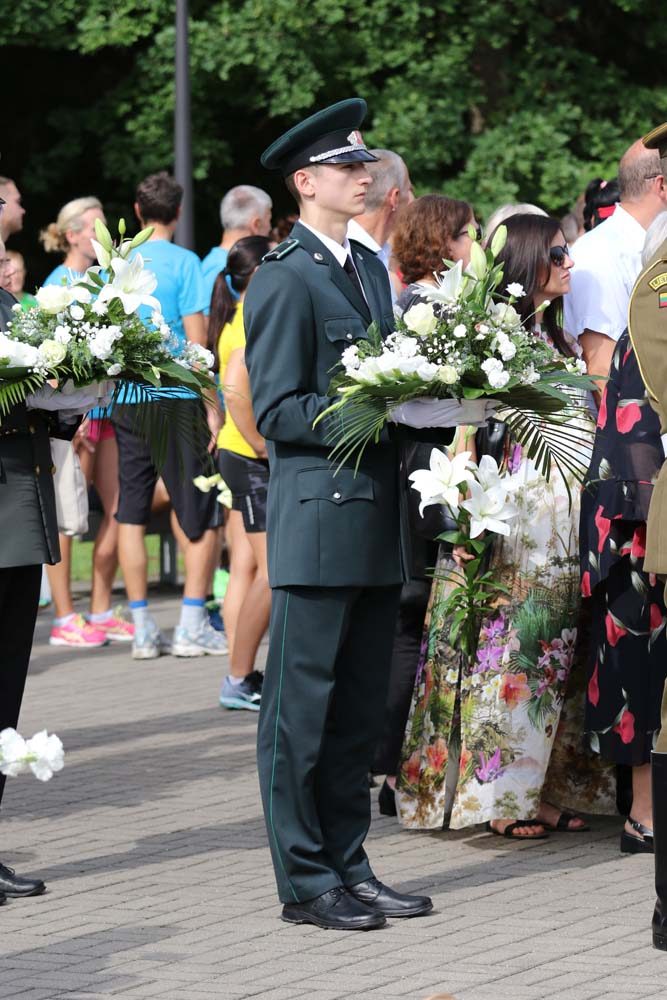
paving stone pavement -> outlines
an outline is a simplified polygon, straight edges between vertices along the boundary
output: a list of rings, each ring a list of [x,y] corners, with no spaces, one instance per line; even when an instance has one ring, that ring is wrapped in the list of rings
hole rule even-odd
[[[2,859],[24,873],[40,873],[50,885],[44,897],[10,902],[0,910],[0,997],[21,1000],[140,1000],[422,1000],[436,992],[450,993],[458,1000],[657,1000],[667,993],[667,955],[651,950],[649,926],[653,900],[651,857],[622,857],[618,851],[618,819],[595,819],[593,833],[551,836],[547,842],[511,844],[480,831],[430,833],[406,832],[374,810],[368,850],[378,875],[398,888],[432,893],[435,913],[367,934],[330,932],[283,924],[279,919],[255,773],[254,748],[256,717],[248,712],[222,712],[217,705],[218,685],[227,661],[211,658],[133,662],[123,646],[85,653],[46,646],[48,620],[41,615],[20,726],[24,736],[44,727],[59,734],[67,749],[66,769],[45,785],[28,776],[8,781],[2,825]],[[178,611],[175,598],[162,598],[157,619],[170,628]]]

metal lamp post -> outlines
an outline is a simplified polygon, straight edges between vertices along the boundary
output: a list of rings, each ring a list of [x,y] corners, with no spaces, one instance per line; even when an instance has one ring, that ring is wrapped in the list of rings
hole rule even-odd
[[[175,87],[174,153],[175,178],[182,185],[184,192],[180,217],[174,239],[176,243],[189,249],[194,249],[193,188],[192,179],[191,107],[190,96],[188,26],[188,0],[176,0]]]

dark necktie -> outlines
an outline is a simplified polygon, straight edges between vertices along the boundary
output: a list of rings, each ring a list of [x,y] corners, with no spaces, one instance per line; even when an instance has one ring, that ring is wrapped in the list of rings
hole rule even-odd
[[[358,273],[349,254],[348,253],[343,268],[352,283],[364,301],[366,300]]]

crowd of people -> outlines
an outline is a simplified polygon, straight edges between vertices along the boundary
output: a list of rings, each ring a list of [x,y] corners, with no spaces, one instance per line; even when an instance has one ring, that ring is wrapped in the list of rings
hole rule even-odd
[[[362,150],[356,139],[325,153],[320,135],[303,134],[313,162],[354,167],[362,196],[340,241],[324,239],[320,221],[333,194],[316,187],[293,138],[266,154],[266,165],[281,168],[300,208],[295,230],[272,218],[272,199],[262,189],[241,184],[225,194],[219,207],[223,238],[202,260],[173,242],[183,190],[167,173],[152,174],[137,186],[134,208],[139,225],[154,227],[142,253],[159,280],[155,294],[176,337],[209,347],[217,356],[218,397],[207,400],[208,448],[231,495],[230,511],[192,482],[203,470],[194,448],[183,469],[172,446],[159,473],[133,426],[129,391],[109,409],[88,412],[72,440],[85,480],[97,493],[104,513],[93,548],[90,611],[77,614],[71,592],[72,534],[60,533],[61,561],[46,568],[55,613],[50,643],[91,650],[115,641],[127,643],[136,659],[154,659],[169,648],[149,607],[145,531],[161,490],[166,491],[185,570],[182,606],[170,646],[174,656],[229,655],[219,700],[224,708],[256,711],[269,699],[260,736],[260,772],[267,816],[273,817],[276,763],[308,788],[316,758],[276,757],[279,722],[305,732],[311,723],[296,710],[283,668],[290,613],[317,642],[333,642],[341,675],[347,668],[328,607],[320,622],[314,599],[298,604],[316,581],[287,565],[310,550],[286,491],[286,470],[298,479],[297,505],[304,514],[309,501],[332,507],[334,519],[345,504],[345,477],[328,494],[323,468],[288,463],[322,443],[313,432],[286,430],[298,404],[310,416],[307,385],[315,362],[308,336],[271,283],[266,261],[289,260],[297,240],[308,252],[313,284],[339,264],[346,296],[356,305],[346,321],[324,317],[325,336],[339,350],[361,317],[375,315],[368,286],[359,279],[368,258],[383,269],[396,317],[423,300],[439,271],[457,261],[467,268],[474,239],[490,242],[500,223],[508,230],[501,256],[505,282],[523,287],[516,307],[526,329],[561,355],[581,357],[598,387],[585,404],[598,425],[584,456],[589,468],[585,488],[556,474],[545,484],[503,422],[491,418],[483,428],[459,426],[441,447],[493,458],[522,482],[512,535],[496,540],[488,567],[506,587],[494,614],[481,622],[475,661],[467,664],[452,640],[452,617],[444,610],[455,570],[472,557],[464,547],[437,541],[448,525],[442,508],[421,515],[410,498],[411,565],[401,587],[387,569],[394,645],[385,711],[373,721],[374,773],[383,777],[378,808],[410,829],[466,828],[484,822],[491,833],[519,841],[589,830],[581,815],[621,811],[620,849],[631,854],[654,850],[650,759],[660,728],[660,705],[667,672],[667,613],[661,581],[644,569],[648,507],[664,454],[658,417],[651,407],[627,327],[628,307],[636,277],[667,237],[667,188],[658,150],[635,141],[620,160],[617,179],[594,179],[563,219],[552,218],[543,206],[520,203],[501,206],[483,221],[471,203],[438,193],[414,194],[407,164],[393,150],[375,149],[347,162],[339,154]],[[42,283],[72,282],[94,262],[95,219],[104,220],[104,208],[96,197],[75,197],[40,234],[45,249],[63,258]],[[35,285],[19,253],[3,247],[22,226],[25,210],[15,181],[2,177],[0,286],[30,309]],[[287,849],[267,819],[285,919],[312,919],[294,906],[337,889],[321,863],[299,884]],[[283,641],[269,689],[255,662],[273,612]],[[229,580],[222,604],[222,631],[206,608],[224,548],[229,561]],[[403,471],[425,467],[432,444],[408,433],[399,441]],[[345,697],[350,726],[370,680],[357,675]],[[327,763],[328,790],[352,781],[343,758]],[[112,589],[119,567],[127,594],[129,620],[112,608]],[[307,712],[335,712],[324,674]],[[184,421],[196,428],[199,404],[183,392],[176,403]],[[302,289],[294,284],[294,301],[317,316],[327,294],[304,305]],[[370,603],[364,609],[367,640],[383,619]],[[273,399],[271,381],[281,376],[292,394]],[[359,860],[354,887],[373,882]],[[345,598],[338,613],[353,618],[360,610]],[[341,751],[332,738],[321,751],[320,760]],[[292,321],[300,355],[289,354]],[[392,902],[418,913],[428,905]],[[267,505],[275,508],[267,537]],[[289,263],[279,281],[292,281]],[[273,339],[263,331],[283,324]],[[338,558],[348,545],[340,533]]]

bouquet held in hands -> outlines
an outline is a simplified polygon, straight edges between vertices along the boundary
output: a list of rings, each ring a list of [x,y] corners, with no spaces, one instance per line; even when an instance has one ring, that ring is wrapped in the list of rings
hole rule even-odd
[[[383,341],[375,325],[370,326],[367,337],[348,347],[342,354],[342,370],[334,375],[329,394],[339,396],[317,420],[327,419],[335,461],[342,462],[361,454],[368,443],[377,440],[387,421],[417,427],[465,425],[482,426],[492,414],[503,420],[548,480],[552,460],[563,474],[568,470],[582,477],[577,446],[573,446],[569,422],[581,412],[581,395],[592,387],[581,360],[557,356],[550,346],[527,332],[513,303],[525,293],[521,285],[510,284],[502,291],[503,266],[494,262],[505,244],[507,228],[500,226],[486,252],[476,241],[472,243],[470,267],[464,272],[461,260],[436,277],[436,287],[424,287],[424,301],[411,306],[396,323],[396,331]]]

